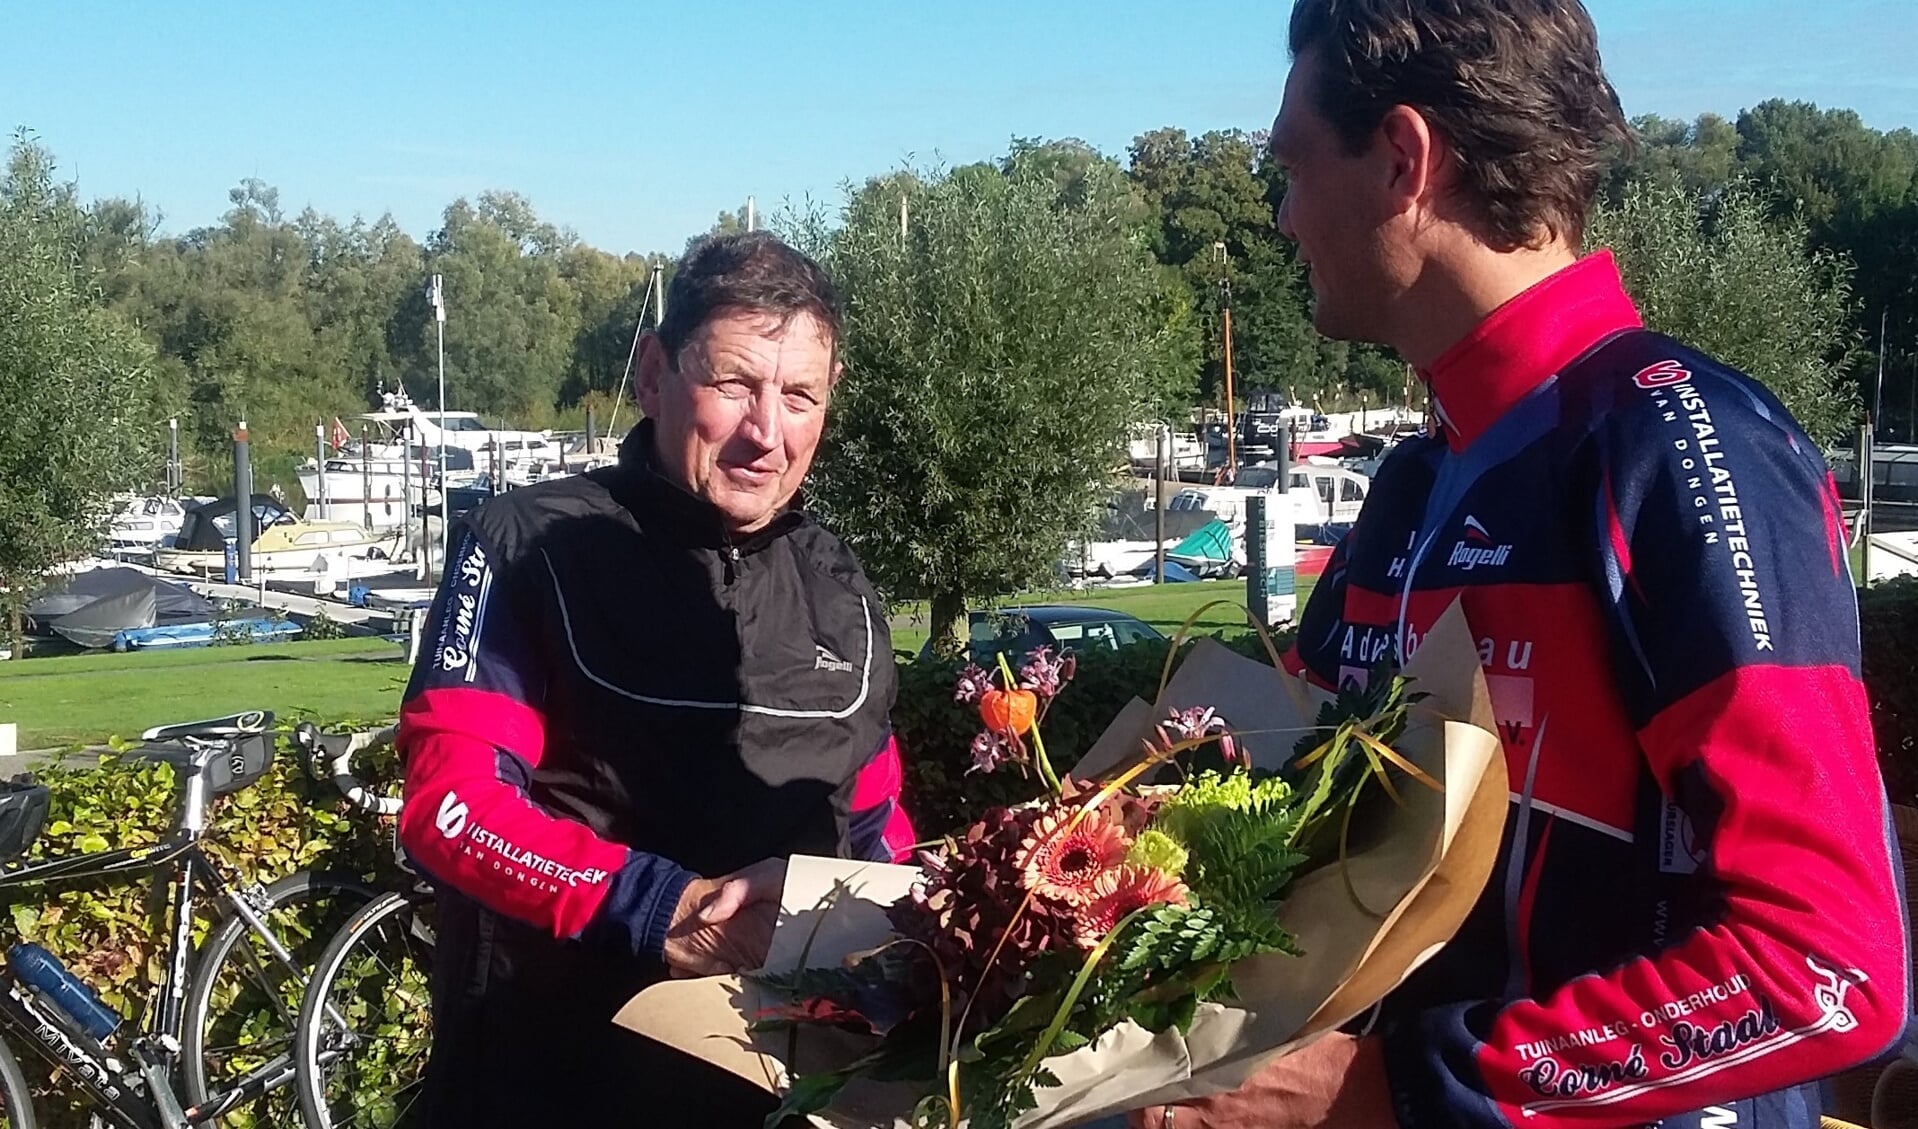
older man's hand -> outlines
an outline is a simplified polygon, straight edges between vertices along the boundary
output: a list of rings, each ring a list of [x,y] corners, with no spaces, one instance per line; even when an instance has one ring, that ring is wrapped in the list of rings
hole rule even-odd
[[[1334,1033],[1296,1053],[1271,1062],[1237,1091],[1177,1105],[1136,1111],[1127,1121],[1130,1129],[1396,1129],[1379,1045],[1375,1039],[1362,1039]]]
[[[664,944],[664,960],[675,976],[688,977],[729,974],[758,968],[763,964],[777,920],[786,867],[784,859],[769,859],[716,879],[695,878],[684,888]]]

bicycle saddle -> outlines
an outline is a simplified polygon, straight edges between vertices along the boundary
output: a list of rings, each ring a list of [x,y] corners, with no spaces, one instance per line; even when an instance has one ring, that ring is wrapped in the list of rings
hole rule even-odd
[[[241,713],[229,717],[154,727],[144,732],[140,738],[147,741],[175,741],[193,738],[216,740],[249,736],[265,732],[271,728],[273,717],[271,712],[254,710]]]

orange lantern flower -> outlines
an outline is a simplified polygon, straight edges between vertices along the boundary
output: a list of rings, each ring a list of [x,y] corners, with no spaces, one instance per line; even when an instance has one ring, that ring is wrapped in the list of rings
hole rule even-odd
[[[1030,731],[1036,718],[1038,699],[1033,691],[1022,689],[991,689],[980,696],[980,714],[985,725],[991,731],[1009,736],[1021,736]]]

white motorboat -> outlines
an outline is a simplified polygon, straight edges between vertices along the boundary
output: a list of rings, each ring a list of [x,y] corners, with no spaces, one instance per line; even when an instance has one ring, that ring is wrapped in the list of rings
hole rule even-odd
[[[1207,454],[1205,445],[1196,434],[1172,430],[1166,453],[1169,462],[1168,471],[1175,472],[1193,471],[1202,473],[1207,467]],[[1157,465],[1159,436],[1162,426],[1155,424],[1138,424],[1130,430],[1127,447],[1128,460],[1132,466],[1149,472]]]
[[[1286,471],[1287,479],[1284,489],[1279,486],[1280,469],[1275,465],[1240,466],[1233,484],[1214,486],[1183,486],[1167,505],[1168,510],[1209,510],[1227,523],[1238,538],[1243,536],[1247,499],[1254,496],[1267,497],[1270,515],[1282,514],[1281,499],[1289,506],[1295,527],[1313,528],[1326,523],[1355,522],[1371,483],[1366,476],[1321,459],[1292,464]]]
[[[391,560],[402,548],[399,532],[373,533],[350,521],[305,521],[269,495],[254,494],[251,507],[255,535],[250,547],[250,563],[256,573],[307,572],[316,569],[348,570],[355,559]],[[237,534],[237,501],[229,497],[190,511],[172,547],[154,553],[154,567],[167,571],[196,576],[222,576],[226,570],[228,544]]]
[[[377,529],[401,528],[419,506],[438,506],[441,489],[456,490],[492,480],[516,487],[577,470],[562,443],[549,432],[488,428],[476,413],[426,411],[400,391],[382,393],[382,409],[355,417],[368,429],[364,443],[349,436],[324,463],[309,459],[297,472],[308,503],[307,518],[356,522]],[[439,482],[443,458],[445,483]]]
[[[109,529],[110,552],[117,557],[142,557],[173,544],[187,513],[187,506],[176,498],[163,495],[119,496]]]
[[[562,447],[549,431],[518,430],[489,427],[476,413],[463,411],[427,411],[414,404],[402,391],[382,394],[382,411],[363,415],[362,419],[383,424],[429,448],[463,449],[471,453],[476,466],[484,474],[489,456],[505,464],[560,462],[564,455]]]
[[[296,472],[307,501],[305,516],[308,520],[344,521],[376,529],[406,527],[412,514],[424,506],[438,506],[441,492],[436,483],[439,472],[439,452],[428,448],[369,444],[366,449],[350,448],[320,464],[310,460]],[[446,479],[455,489],[473,484],[480,477],[474,468],[471,452],[457,448],[446,449]]]

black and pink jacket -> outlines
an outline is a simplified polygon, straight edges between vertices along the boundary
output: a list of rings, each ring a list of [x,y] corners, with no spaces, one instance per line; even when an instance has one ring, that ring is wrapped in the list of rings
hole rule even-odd
[[[1390,456],[1304,614],[1291,664],[1328,684],[1361,677],[1378,659],[1410,654],[1438,616],[1459,598],[1478,641],[1513,789],[1501,864],[1461,934],[1383,1004],[1368,1029],[1382,1037],[1399,1120],[1405,1128],[1612,1125],[1816,1127],[1816,1079],[1878,1055],[1899,1039],[1911,1008],[1902,881],[1860,679],[1857,611],[1836,494],[1819,452],[1767,390],[1743,375],[1642,327],[1608,253],[1594,254],[1503,306],[1427,373],[1442,434],[1410,441]]]
[[[613,1092],[634,1062],[610,1019],[643,984],[665,975],[660,952],[679,895],[694,875],[718,876],[767,858],[803,853],[894,860],[914,839],[898,799],[902,773],[888,718],[897,684],[885,610],[850,551],[798,511],[743,539],[728,535],[716,510],[652,471],[648,423],[629,435],[617,466],[504,494],[481,507],[459,533],[402,709],[399,742],[407,770],[401,844],[439,889],[438,942],[434,964],[435,1043],[428,1087],[434,1125],[514,1123],[522,1100],[549,1114],[599,1108],[582,1088]]]

